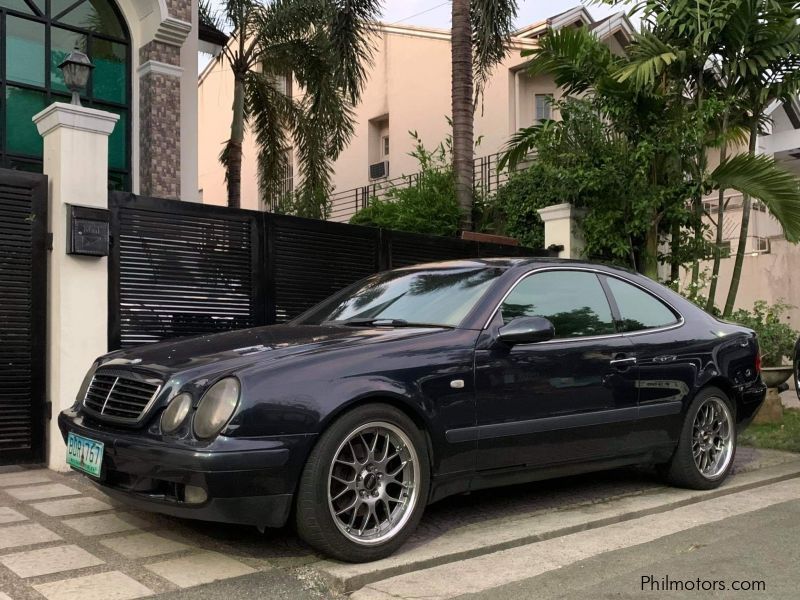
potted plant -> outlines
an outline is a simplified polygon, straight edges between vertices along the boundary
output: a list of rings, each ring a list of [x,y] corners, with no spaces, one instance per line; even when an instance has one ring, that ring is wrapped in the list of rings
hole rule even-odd
[[[793,370],[791,362],[798,333],[781,318],[792,306],[781,302],[770,305],[764,300],[755,301],[752,311],[741,309],[732,314],[731,320],[754,330],[758,338],[762,367],[761,372],[763,381],[769,389],[767,397],[756,418],[756,422],[778,422],[782,419],[783,409],[777,388],[791,377]]]

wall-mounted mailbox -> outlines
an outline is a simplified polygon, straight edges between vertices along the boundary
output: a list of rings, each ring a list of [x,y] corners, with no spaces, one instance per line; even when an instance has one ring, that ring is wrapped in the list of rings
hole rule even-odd
[[[109,255],[109,211],[105,209],[69,205],[67,213],[67,254],[102,257]]]

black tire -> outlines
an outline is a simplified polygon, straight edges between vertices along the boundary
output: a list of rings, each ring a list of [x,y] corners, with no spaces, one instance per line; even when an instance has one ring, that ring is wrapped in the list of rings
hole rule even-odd
[[[679,487],[702,490],[714,489],[723,483],[732,470],[737,446],[737,436],[735,404],[731,400],[723,391],[715,387],[708,387],[701,390],[688,408],[676,450],[669,462],[659,466],[659,471],[669,484]],[[725,468],[719,473],[710,477],[702,474],[693,456],[694,424],[699,411],[708,401],[715,398],[726,404],[729,410],[732,423],[730,430],[730,438],[732,445],[730,457]]]
[[[428,496],[430,481],[430,467],[425,435],[407,415],[393,406],[376,403],[357,407],[338,418],[320,437],[309,457],[302,474],[296,498],[296,525],[299,536],[307,543],[318,551],[337,559],[349,562],[368,562],[386,557],[399,548],[416,528],[424,512]],[[335,521],[329,503],[329,485],[333,462],[345,441],[357,430],[367,424],[377,422],[388,423],[403,432],[413,446],[419,465],[418,474],[420,479],[415,484],[416,496],[404,524],[385,541],[368,545],[352,540],[341,530]]]

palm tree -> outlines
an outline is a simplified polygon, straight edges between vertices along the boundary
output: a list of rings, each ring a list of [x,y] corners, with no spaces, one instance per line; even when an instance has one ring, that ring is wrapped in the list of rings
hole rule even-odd
[[[698,110],[702,110],[704,87],[699,83],[712,81],[723,88],[719,95],[727,104],[727,113],[747,127],[748,154],[755,159],[757,139],[766,108],[774,101],[786,101],[800,91],[800,3],[793,0],[735,0],[688,3],[684,0],[644,0],[643,5],[649,29],[638,37],[634,45],[635,58],[619,78],[631,77],[640,83],[665,74],[682,81],[689,96],[693,98]],[[752,160],[748,173],[760,180],[760,198],[781,223],[787,239],[795,240],[798,232],[796,205],[800,200],[797,190],[791,195],[789,187],[793,183],[770,161]],[[742,221],[732,277],[723,315],[727,317],[732,313],[740,281],[749,225],[752,196],[751,192],[743,191]],[[713,307],[720,259],[716,248],[708,306]],[[720,241],[724,206],[721,201],[717,212],[717,247]],[[724,169],[726,148],[719,169],[711,174],[712,181],[717,175],[731,176],[731,171]],[[696,282],[698,269],[696,264],[691,278]],[[747,182],[737,176],[738,184],[747,187]],[[714,182],[724,190],[723,180]],[[730,124],[723,118],[725,130]],[[730,132],[723,132],[723,141]],[[770,194],[770,184],[775,186]]]
[[[474,181],[474,116],[479,94],[495,66],[503,59],[507,52],[509,38],[513,31],[517,8],[517,0],[452,0],[451,56],[452,60],[452,111],[453,133],[453,159],[456,193],[462,216],[461,229],[468,230],[472,228],[473,186]]]
[[[677,222],[673,205],[682,202],[680,195],[686,187],[682,173],[683,165],[676,165],[676,152],[669,149],[682,142],[684,134],[680,126],[675,125],[684,115],[682,106],[675,107],[669,86],[659,79],[652,79],[646,86],[616,75],[629,65],[628,58],[617,56],[591,32],[585,28],[564,28],[549,32],[541,40],[538,48],[523,52],[523,56],[531,56],[527,72],[532,76],[546,74],[551,76],[567,97],[566,106],[575,98],[587,98],[607,125],[605,134],[609,141],[629,148],[634,154],[641,143],[654,147],[654,141],[661,145],[647,167],[650,184],[660,201],[651,204],[647,231],[643,233],[642,248],[629,248],[635,266],[650,277],[657,277],[659,241],[673,221]],[[500,162],[500,168],[515,167],[535,149],[543,126],[537,124],[520,130],[509,142]],[[638,242],[631,240],[628,245],[634,246]]]
[[[800,234],[800,194],[795,177],[778,167],[772,159],[750,153],[724,160],[714,171],[707,173],[704,159],[698,156],[711,142],[698,116],[697,101],[693,96],[700,88],[696,55],[686,48],[668,44],[651,31],[638,35],[628,57],[615,57],[585,29],[564,29],[548,33],[539,47],[526,53],[533,56],[529,69],[532,74],[549,73],[566,94],[592,94],[607,98],[614,109],[611,120],[614,127],[630,135],[645,130],[651,121],[668,118],[672,112],[685,119],[687,96],[691,99],[689,123],[695,123],[698,129],[692,155],[681,157],[687,176],[693,178],[692,188],[696,190],[733,189],[762,200],[781,224],[788,239],[796,239]],[[536,126],[519,131],[510,142],[502,164],[518,162],[536,146],[537,130]],[[658,230],[654,227],[648,235],[646,246],[652,249],[656,247]],[[785,71],[781,86],[794,90],[792,76]],[[653,0],[661,6],[671,0]],[[674,12],[663,16],[668,21],[673,18]],[[705,31],[709,31],[710,18],[705,25]],[[652,263],[645,272],[652,273]]]
[[[287,149],[292,146],[298,157],[301,183],[296,192],[295,211],[305,216],[323,218],[331,181],[331,164],[348,142],[354,132],[352,106],[359,102],[366,78],[366,70],[372,59],[372,25],[380,12],[381,0],[224,0],[220,18],[231,31],[230,38],[219,57],[229,65],[234,77],[231,135],[219,157],[226,170],[229,207],[240,207],[242,146],[246,129],[251,128],[256,140],[259,192],[263,200],[276,200],[281,193],[281,183],[287,163]],[[293,80],[299,84],[303,94],[290,95],[281,90],[279,82]],[[207,1],[202,4],[206,17],[211,13]]]
[[[783,0],[742,0],[731,16],[730,26],[725,29],[727,71],[733,75],[732,86],[737,90],[745,111],[749,137],[748,154],[755,158],[759,126],[763,120],[767,107],[776,101],[787,102],[800,91],[800,77],[797,72],[800,67],[800,4]],[[740,282],[749,226],[751,207],[751,196],[756,194],[744,193],[741,225],[731,281],[722,316],[729,317],[733,311]],[[786,206],[772,206],[767,202],[768,209],[780,220],[800,216],[800,207],[795,205],[799,201],[796,194],[793,202],[788,202]],[[798,230],[784,228],[787,240],[798,241]]]

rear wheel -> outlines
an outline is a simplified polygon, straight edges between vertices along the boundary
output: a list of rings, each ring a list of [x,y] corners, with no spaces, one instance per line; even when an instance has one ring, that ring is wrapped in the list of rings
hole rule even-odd
[[[375,404],[359,407],[341,417],[321,436],[304,469],[298,492],[296,517],[298,533],[308,543],[317,549],[336,558],[352,562],[366,562],[388,556],[402,544],[416,527],[424,511],[429,485],[428,455],[423,433],[403,412],[389,405]]]
[[[709,387],[700,391],[688,409],[678,445],[669,463],[661,467],[667,481],[674,485],[695,489],[712,489],[718,487],[728,476],[732,468],[736,450],[735,408],[729,397],[718,388]]]

